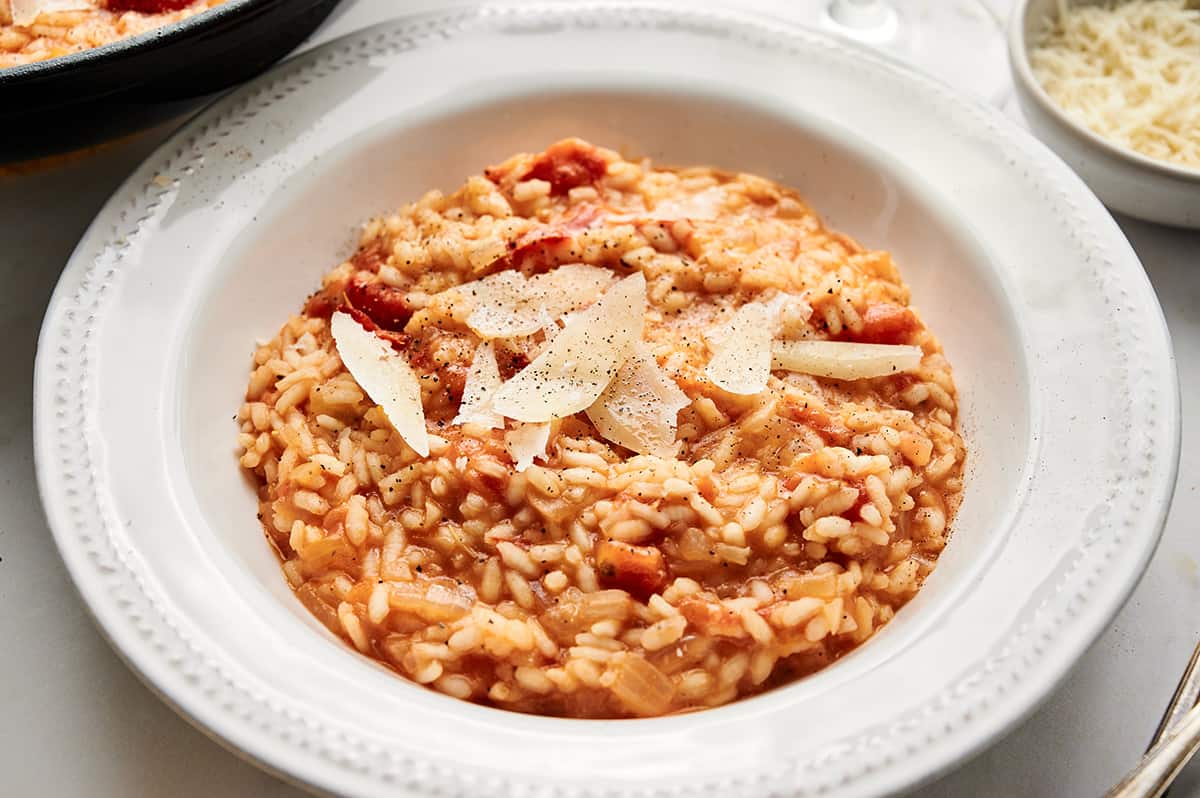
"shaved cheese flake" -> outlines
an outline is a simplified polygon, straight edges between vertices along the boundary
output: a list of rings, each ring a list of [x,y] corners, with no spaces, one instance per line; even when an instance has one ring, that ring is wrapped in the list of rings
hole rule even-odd
[[[83,10],[90,9],[94,5],[86,0],[11,0],[11,12],[13,20],[13,24],[24,27],[34,24],[39,16],[44,13],[52,13],[66,11]]]
[[[771,368],[771,343],[774,325],[772,309],[766,303],[753,302],[740,306],[728,324],[710,331],[706,336],[715,344],[715,349],[706,369],[706,374],[713,383],[727,392],[742,395],[757,394],[766,388]]]
[[[515,470],[521,472],[530,467],[536,458],[545,459],[551,426],[551,422],[533,423],[526,423],[516,422],[505,434],[505,444],[507,450],[514,461]]]
[[[551,271],[536,276],[528,280],[528,302],[543,310],[553,319],[558,319],[567,313],[580,310],[593,303],[599,296],[616,282],[617,278],[610,270],[581,263],[563,265]]]
[[[512,337],[532,334],[542,327],[542,319],[536,308],[525,303],[526,289],[526,279],[522,273],[510,270],[503,271],[452,290],[471,301],[472,309],[465,323],[483,339]]]
[[[581,314],[580,310],[575,312],[569,312],[563,315],[560,320],[564,327],[572,323]]]
[[[653,355],[643,343],[639,341],[613,381],[586,411],[589,418],[603,437],[637,453],[669,458],[675,457],[678,447],[675,439],[678,412],[690,404],[690,399],[661,368]]]
[[[542,329],[544,344],[549,344],[561,331],[562,327],[555,321],[547,319],[545,324]]]
[[[1117,3],[1088,4],[1059,0],[1056,15],[1047,19],[1039,41],[1030,49],[1029,60],[1035,75],[1047,93],[1068,114],[1104,138],[1150,157],[1192,168],[1200,168],[1200,10],[1185,0],[1133,0]]]
[[[795,314],[801,322],[806,321],[811,317],[813,311],[805,296],[780,292],[766,300],[759,300],[748,304],[760,306],[765,309],[765,315],[771,336],[781,335],[785,314]],[[731,337],[733,321],[715,325],[704,331],[703,336],[714,349],[720,348]]]
[[[608,270],[580,263],[565,265],[527,280],[521,272],[509,270],[452,289],[457,295],[467,299],[473,307],[465,323],[481,338],[506,338],[533,334],[544,327],[547,319],[555,320],[569,312],[578,310],[592,304],[617,278]]]
[[[881,377],[911,371],[919,367],[923,356],[923,350],[917,346],[874,344],[849,342],[796,340],[798,341],[775,341],[772,351],[773,368],[803,373],[840,380],[851,380]]]
[[[453,424],[473,423],[491,430],[504,427],[503,418],[491,408],[490,399],[495,390],[502,382],[499,372],[493,345],[489,340],[479,344],[465,379],[463,394],[458,413],[453,420]]]
[[[332,314],[330,326],[339,356],[355,380],[371,399],[381,407],[392,425],[410,447],[423,457],[429,455],[429,444],[421,398],[419,379],[405,360],[384,341],[358,324],[350,315],[340,311]]]
[[[646,282],[640,271],[620,281],[590,307],[574,316],[532,363],[499,388],[494,395],[493,407],[504,416],[519,421],[536,422],[569,416],[590,406],[609,384],[637,341],[641,340],[646,306]]]

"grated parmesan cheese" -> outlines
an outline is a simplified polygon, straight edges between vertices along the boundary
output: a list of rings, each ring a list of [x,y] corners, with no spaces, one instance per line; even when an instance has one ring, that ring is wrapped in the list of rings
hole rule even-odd
[[[1185,0],[1138,0],[1102,5],[1077,5],[1068,0],[1058,0],[1057,14],[1047,20],[1038,44],[1030,51],[1030,62],[1035,75],[1051,98],[1071,116],[1109,141],[1150,157],[1189,167],[1200,167],[1200,9],[1190,8]]]

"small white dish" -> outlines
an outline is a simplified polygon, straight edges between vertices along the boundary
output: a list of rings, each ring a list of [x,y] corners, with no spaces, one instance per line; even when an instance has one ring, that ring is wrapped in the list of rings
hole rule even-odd
[[[1200,228],[1200,171],[1149,157],[1105,139],[1072,118],[1049,96],[1035,76],[1029,62],[1028,53],[1044,20],[1056,13],[1056,0],[1018,0],[1012,13],[1009,31],[1009,58],[1016,94],[1022,111],[1034,133],[1074,169],[1109,208],[1143,220],[1188,228]]]
[[[1135,584],[1157,541],[1174,481],[1179,445],[1178,389],[1166,326],[1141,265],[1107,212],[1068,168],[1005,117],[883,57],[818,33],[736,14],[628,4],[572,5],[483,9],[399,19],[303,54],[231,95],[189,123],[131,176],[96,219],[65,269],[44,321],[36,369],[35,436],[39,483],[52,530],[78,589],[116,648],[159,695],[234,751],[312,788],[345,795],[744,796],[866,795],[897,791],[929,779],[993,740],[1032,710],[1102,630]],[[798,188],[830,222],[868,246],[892,250],[956,369],[970,463],[952,542],[922,593],[867,645],[811,679],[718,709],[645,721],[575,721],[519,715],[457,701],[406,682],[359,656],[326,632],[293,597],[255,517],[256,501],[235,460],[235,423],[255,338],[270,336],[354,242],[356,224],[434,187],[449,188],[488,163],[568,135],[673,163],[755,171]]]

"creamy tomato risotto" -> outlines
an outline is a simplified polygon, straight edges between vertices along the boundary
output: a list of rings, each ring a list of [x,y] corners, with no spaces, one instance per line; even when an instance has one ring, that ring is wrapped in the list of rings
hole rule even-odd
[[[486,169],[449,196],[437,190],[366,226],[358,252],[325,276],[322,287],[257,351],[238,422],[241,465],[258,481],[262,522],[300,601],[333,633],[405,677],[455,697],[517,711],[590,718],[652,716],[713,706],[766,690],[821,669],[870,638],[917,592],[945,545],[962,487],[964,444],[956,429],[956,390],[939,343],[909,304],[909,292],[890,256],[828,229],[793,191],[763,178],[706,168],[666,169],[573,139]]]
[[[0,68],[40,61],[107,44],[131,36],[137,35],[180,20],[218,5],[226,0],[0,0]]]

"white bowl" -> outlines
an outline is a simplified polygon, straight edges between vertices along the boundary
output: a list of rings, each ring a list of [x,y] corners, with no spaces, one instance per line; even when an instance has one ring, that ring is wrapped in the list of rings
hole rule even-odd
[[[1106,140],[1072,118],[1049,96],[1035,76],[1029,62],[1028,53],[1044,19],[1055,13],[1056,0],[1019,0],[1013,10],[1009,30],[1009,58],[1017,95],[1021,108],[1033,131],[1076,171],[1110,209],[1152,222],[1200,229],[1200,171],[1151,158]]]
[[[1165,323],[1139,262],[1108,213],[1070,170],[1006,118],[876,54],[812,32],[732,14],[644,6],[576,3],[557,7],[473,10],[389,22],[304,54],[232,94],[189,123],[133,175],[99,215],[65,269],[44,322],[36,370],[35,433],[39,486],[63,558],[97,621],[134,669],[180,711],[246,757],[316,788],[351,795],[726,797],[878,794],[913,786],[979,749],[1031,711],[1107,624],[1136,581],[1156,544],[1173,484],[1180,437],[1177,385]],[[357,223],[434,187],[450,188],[495,159],[573,134],[661,161],[755,171],[797,187],[832,224],[871,247],[891,249],[956,369],[969,466],[953,539],[921,594],[867,645],[811,678],[719,709],[643,721],[576,721],[520,715],[458,701],[404,681],[336,640],[294,599],[255,518],[256,501],[234,458],[235,423],[255,338],[271,335],[353,243]]]

